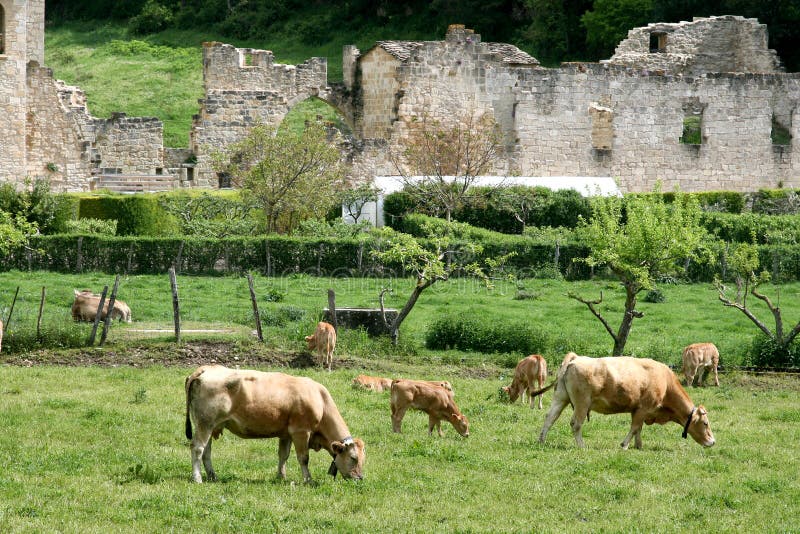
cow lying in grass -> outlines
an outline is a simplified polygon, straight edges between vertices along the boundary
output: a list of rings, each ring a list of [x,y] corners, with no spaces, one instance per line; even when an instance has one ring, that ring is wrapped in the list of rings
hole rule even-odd
[[[446,420],[450,422],[459,434],[465,437],[469,436],[469,424],[466,416],[462,415],[453,398],[453,391],[426,381],[404,380],[392,381],[390,404],[393,431],[399,433],[404,416],[409,407],[428,413],[429,419],[428,431],[430,436],[435,426],[442,437],[441,421]]]
[[[378,377],[361,374],[354,378],[351,385],[355,388],[362,389],[380,393],[385,391],[389,391],[391,388],[392,379],[390,378]]]
[[[73,319],[77,321],[94,321],[100,304],[100,295],[93,294],[90,290],[74,291],[75,296],[71,311]],[[112,319],[122,320],[129,323],[132,322],[131,311],[128,305],[124,302],[120,300],[115,300],[111,316]],[[109,298],[104,301],[100,319],[104,320],[108,311]]]
[[[352,437],[333,399],[325,387],[309,378],[297,377],[276,372],[268,373],[250,370],[234,370],[218,365],[199,366],[185,381],[186,403],[185,437],[191,440],[192,476],[195,482],[202,482],[200,464],[202,460],[208,479],[214,481],[216,477],[211,460],[211,437],[218,438],[225,429],[242,438],[279,438],[278,476],[283,479],[286,475],[285,465],[293,443],[306,483],[312,480],[308,466],[310,449],[317,451],[323,448],[334,458],[328,472],[334,476],[340,471],[344,478],[362,479],[365,456],[364,441]],[[192,433],[192,419],[196,425]]]
[[[689,435],[699,444],[710,448],[716,443],[710,428],[706,409],[693,403],[670,368],[663,364],[650,359],[625,357],[588,358],[568,352],[562,363],[556,380],[545,388],[532,393],[537,395],[555,386],[553,399],[538,440],[544,442],[549,429],[569,403],[573,406],[574,412],[571,422],[572,432],[579,447],[584,447],[581,431],[584,420],[588,418],[590,411],[606,414],[630,413],[632,418],[630,431],[621,443],[622,449],[627,449],[631,439],[635,437],[635,448],[642,449],[641,431],[644,424],[675,422],[683,427],[682,437]]]

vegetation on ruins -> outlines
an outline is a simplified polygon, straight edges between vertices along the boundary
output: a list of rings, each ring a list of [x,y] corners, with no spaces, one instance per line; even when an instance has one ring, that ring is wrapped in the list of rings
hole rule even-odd
[[[265,218],[265,228],[268,233],[292,231],[301,220],[311,217],[323,217],[337,200],[335,193],[343,187],[344,169],[338,149],[328,138],[328,133],[322,123],[313,121],[300,133],[287,132],[278,136],[275,129],[265,125],[258,125],[252,128],[244,139],[230,145],[223,151],[214,154],[214,169],[229,175],[233,184],[241,189],[245,199],[251,199],[258,204]]]
[[[454,211],[465,204],[474,191],[473,187],[478,177],[491,171],[503,152],[502,135],[496,121],[486,113],[478,115],[471,110],[446,120],[441,120],[426,115],[408,124],[408,140],[398,153],[390,153],[392,162],[403,182],[405,191],[411,195],[418,204],[426,207],[437,216],[441,212],[449,223]]]
[[[700,224],[700,210],[696,200],[690,196],[680,194],[668,205],[660,195],[642,196],[630,198],[623,204],[622,199],[615,197],[593,199],[593,217],[579,226],[578,233],[590,249],[590,254],[583,260],[592,267],[606,266],[623,285],[625,292],[624,312],[619,326],[616,332],[596,306],[603,302],[602,290],[598,300],[589,300],[572,291],[570,297],[585,304],[603,325],[613,340],[612,356],[622,355],[635,318],[643,318],[643,313],[636,309],[638,294],[643,290],[652,290],[659,281],[675,275],[681,268],[681,262],[699,258],[704,253],[706,233]]]

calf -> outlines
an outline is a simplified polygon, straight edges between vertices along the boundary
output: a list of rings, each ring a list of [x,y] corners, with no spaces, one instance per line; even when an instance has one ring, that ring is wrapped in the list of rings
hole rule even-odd
[[[717,347],[712,343],[693,343],[684,348],[682,355],[682,371],[685,377],[687,386],[693,386],[696,378],[698,381],[698,385],[703,386],[704,379],[709,372],[713,370],[714,380],[714,385],[719,386],[718,374],[719,354]]]
[[[316,349],[317,354],[317,358],[322,364],[324,368],[327,364],[328,371],[331,371],[333,353],[336,343],[336,332],[331,324],[324,322],[319,322],[316,327],[315,332],[311,335],[304,337],[309,351]]]
[[[644,424],[675,422],[683,427],[682,437],[689,435],[699,444],[710,448],[716,443],[710,428],[706,408],[694,405],[675,375],[666,365],[650,359],[625,357],[588,358],[568,352],[562,363],[555,381],[545,388],[532,394],[539,394],[555,386],[553,399],[538,440],[543,443],[549,429],[567,405],[572,404],[574,412],[571,422],[572,431],[578,446],[585,447],[581,433],[582,424],[592,410],[604,414],[630,413],[632,418],[630,431],[621,443],[622,449],[627,449],[631,439],[635,438],[635,448],[642,448],[641,431]]]
[[[538,396],[538,408],[542,410],[542,401],[543,395],[531,395],[534,390],[543,388],[547,375],[547,364],[545,359],[540,355],[533,354],[519,361],[515,369],[514,376],[510,385],[501,388],[508,395],[510,402],[514,403],[521,394],[523,404],[525,401],[525,395],[528,394],[531,410],[534,406],[534,399]]]
[[[94,294],[89,290],[74,290],[75,298],[71,310],[73,319],[77,321],[94,321],[99,308],[101,296]],[[129,323],[132,322],[131,311],[128,305],[124,302],[120,300],[115,300],[111,314],[111,318],[122,320]],[[104,320],[109,307],[108,304],[110,299],[105,299],[102,309],[100,319]]]
[[[442,437],[441,420],[448,420],[460,435],[469,437],[469,424],[467,418],[460,411],[453,399],[453,393],[443,387],[426,382],[410,380],[393,380],[391,387],[390,407],[393,431],[399,433],[401,429],[402,420],[408,408],[414,408],[429,414],[429,435],[431,434],[435,426]]]
[[[216,477],[211,461],[211,437],[218,438],[225,428],[243,438],[278,438],[278,476],[284,479],[286,475],[285,465],[293,443],[305,482],[312,481],[308,466],[310,448],[318,452],[322,447],[331,454],[333,460],[328,472],[334,476],[340,471],[345,478],[361,479],[365,457],[364,441],[352,437],[334,401],[325,387],[311,379],[276,373],[229,369],[219,365],[200,366],[185,381],[186,403],[185,436],[191,441],[192,475],[194,482],[202,482],[200,464],[202,460],[208,479],[214,481]],[[196,425],[192,434],[192,419]]]

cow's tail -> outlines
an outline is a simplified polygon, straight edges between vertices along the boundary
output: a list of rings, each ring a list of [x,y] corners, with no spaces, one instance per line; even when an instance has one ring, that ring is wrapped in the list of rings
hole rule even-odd
[[[192,428],[190,414],[190,410],[192,398],[192,385],[195,379],[196,379],[204,372],[204,368],[202,367],[196,370],[185,379],[186,405],[185,432],[186,439],[191,440],[192,438]]]
[[[529,394],[529,398],[532,398],[536,396],[544,393],[551,389],[556,385],[557,381],[557,379],[556,379],[547,386],[541,389],[531,392],[529,391],[528,396]]]

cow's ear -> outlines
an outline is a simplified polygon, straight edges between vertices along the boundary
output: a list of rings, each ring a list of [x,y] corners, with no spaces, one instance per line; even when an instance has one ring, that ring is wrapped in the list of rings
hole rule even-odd
[[[334,452],[334,453],[338,454],[342,453],[345,449],[345,447],[343,443],[339,441],[335,441],[331,443],[331,448]]]

